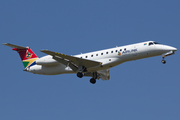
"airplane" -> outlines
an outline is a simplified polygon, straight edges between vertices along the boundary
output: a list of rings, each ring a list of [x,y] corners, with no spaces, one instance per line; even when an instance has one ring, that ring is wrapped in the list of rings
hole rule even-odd
[[[31,73],[45,75],[49,75],[68,74],[73,73],[77,74],[77,77],[81,78],[84,76],[93,77],[90,79],[90,83],[95,84],[97,79],[108,80],[110,79],[110,76],[109,69],[125,62],[141,59],[151,57],[162,55],[162,63],[164,64],[167,62],[163,59],[169,55],[173,55],[177,49],[177,48],[166,45],[160,44],[156,42],[152,41],[148,41],[144,42],[123,46],[108,49],[92,52],[76,55],[73,56],[47,50],[42,50],[40,51],[48,55],[45,56],[40,58],[32,51],[30,47],[24,47],[7,43],[2,44],[14,48],[11,50],[17,51],[19,54],[24,66],[24,71],[30,72]]]

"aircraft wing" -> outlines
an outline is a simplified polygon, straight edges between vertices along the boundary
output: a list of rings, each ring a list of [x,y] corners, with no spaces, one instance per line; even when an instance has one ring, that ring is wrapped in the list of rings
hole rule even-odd
[[[98,62],[90,60],[85,59],[72,56],[67,55],[60,53],[55,52],[47,50],[41,50],[41,52],[51,55],[56,57],[57,56],[64,60],[71,62],[77,66],[83,66],[87,68],[95,67],[100,65],[103,63],[99,62]]]

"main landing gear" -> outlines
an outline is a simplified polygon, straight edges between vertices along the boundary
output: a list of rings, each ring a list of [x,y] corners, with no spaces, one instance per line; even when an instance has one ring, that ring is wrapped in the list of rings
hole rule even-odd
[[[96,82],[96,78],[97,80],[98,76],[97,72],[93,72],[92,74],[92,78],[90,79],[90,83],[95,84]]]
[[[81,73],[86,71],[86,68],[83,66],[79,66],[78,69],[79,72],[77,73],[77,77],[81,78],[85,75],[83,73]]]
[[[82,72],[78,72],[77,75],[77,77],[82,78],[84,76]]]
[[[90,79],[90,83],[95,84],[96,83],[96,79],[92,78]]]
[[[97,76],[97,72],[93,72],[93,74],[92,72],[90,76],[92,76],[91,80],[90,78],[90,83],[95,84],[96,82]],[[82,78],[84,75],[82,72],[78,72],[77,75],[77,77]],[[86,76],[87,75],[85,75],[85,76]]]

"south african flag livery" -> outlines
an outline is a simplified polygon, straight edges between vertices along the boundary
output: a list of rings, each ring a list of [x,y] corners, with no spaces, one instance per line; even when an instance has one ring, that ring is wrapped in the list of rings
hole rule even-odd
[[[36,54],[30,49],[30,47],[26,48],[21,48],[23,49],[19,48],[13,48],[13,50],[17,51],[19,54],[24,66],[24,68],[26,68],[36,64],[35,62],[38,58]]]

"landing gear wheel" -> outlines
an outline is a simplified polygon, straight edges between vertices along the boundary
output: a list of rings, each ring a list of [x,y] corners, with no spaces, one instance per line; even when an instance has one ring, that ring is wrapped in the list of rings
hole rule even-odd
[[[96,79],[92,78],[90,79],[90,83],[95,84],[96,83]]]
[[[77,73],[77,77],[82,78],[83,77],[83,73],[79,72]]]
[[[165,64],[167,62],[164,60],[162,60],[162,63]]]

